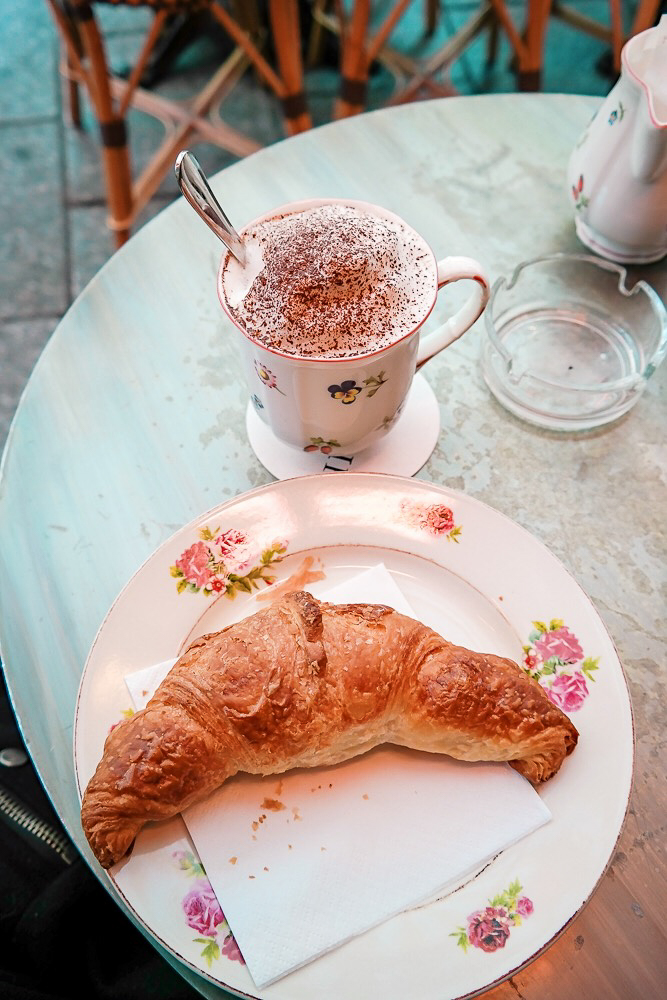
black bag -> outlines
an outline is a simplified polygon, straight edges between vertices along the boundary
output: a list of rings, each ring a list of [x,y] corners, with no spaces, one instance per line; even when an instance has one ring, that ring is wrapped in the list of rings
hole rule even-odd
[[[161,956],[125,916],[94,875],[62,827],[28,757],[15,720],[2,674],[0,695],[0,996],[5,1000],[65,1000],[81,994],[89,1000],[194,1000],[200,996]]]

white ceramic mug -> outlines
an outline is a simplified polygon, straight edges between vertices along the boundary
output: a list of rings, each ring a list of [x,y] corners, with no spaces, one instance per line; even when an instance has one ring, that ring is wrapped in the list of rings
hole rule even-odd
[[[432,263],[432,294],[429,305],[410,331],[386,347],[344,359],[325,357],[301,357],[257,343],[234,316],[225,293],[224,278],[230,255],[223,256],[218,274],[218,294],[223,309],[242,334],[244,368],[252,402],[261,418],[281,441],[304,451],[343,449],[347,455],[355,454],[375,443],[392,428],[403,407],[416,370],[466,332],[482,313],[489,297],[489,281],[483,266],[471,257],[449,256],[438,261],[425,240],[395,214],[369,203],[344,199],[314,199],[289,204],[273,210],[246,226],[241,235],[263,221],[327,204],[346,205],[391,221],[403,227],[420,245]],[[456,313],[432,332],[420,336],[420,330],[434,307],[438,291],[447,284],[467,278],[474,283],[470,296]]]

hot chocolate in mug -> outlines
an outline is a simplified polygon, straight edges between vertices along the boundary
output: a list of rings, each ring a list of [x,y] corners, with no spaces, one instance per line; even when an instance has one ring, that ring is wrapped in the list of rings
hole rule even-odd
[[[247,255],[244,267],[229,252],[223,256],[218,275],[218,295],[224,311],[240,331],[244,369],[253,406],[278,439],[302,451],[340,449],[350,456],[369,447],[390,431],[402,411],[416,370],[466,332],[482,313],[489,297],[489,281],[482,264],[468,257],[450,256],[438,260],[425,240],[397,215],[371,203],[339,199],[315,199],[285,205],[248,224],[241,233]],[[420,333],[442,287],[465,278],[473,283],[470,295],[456,313],[430,333]]]

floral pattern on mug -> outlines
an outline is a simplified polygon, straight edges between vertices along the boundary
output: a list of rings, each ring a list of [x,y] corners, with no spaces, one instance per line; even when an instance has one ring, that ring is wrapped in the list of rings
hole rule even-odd
[[[588,682],[595,682],[594,672],[599,669],[599,658],[585,657],[580,641],[565,625],[563,619],[552,619],[549,623],[533,621],[534,630],[529,635],[527,644],[523,646],[524,654],[523,669],[543,686],[550,700],[565,713],[579,710],[589,694]]]
[[[348,405],[355,402],[358,395],[362,392],[362,388],[356,384],[355,380],[345,380],[338,384],[333,384],[328,386],[328,391],[333,399],[340,400],[343,404]]]
[[[398,410],[395,414],[384,417],[382,421],[374,430],[387,430],[394,424],[399,414]]]
[[[383,370],[376,376],[372,376],[363,380],[364,384],[367,388],[367,393],[366,391],[367,398],[371,398],[377,392],[380,387],[386,383],[387,379]]]
[[[348,405],[354,402],[364,392],[364,388],[356,383],[355,379],[343,380],[340,384],[333,384],[329,386],[327,390],[333,399],[339,400],[344,404]],[[365,386],[366,398],[372,398],[381,386],[385,384],[387,380],[383,369],[376,375],[363,379],[363,386]]]
[[[251,401],[257,410],[264,408],[264,405],[260,398],[254,393],[251,397]]]
[[[206,596],[223,595],[232,600],[239,593],[251,593],[259,588],[261,582],[268,587],[276,580],[268,571],[272,565],[281,561],[288,547],[288,541],[281,539],[275,540],[260,552],[254,547],[246,534],[236,529],[229,529],[223,532],[218,528],[211,531],[207,526],[199,531],[199,540],[187,548],[170,568],[170,573],[177,581],[177,592],[202,593]]]
[[[589,198],[583,193],[584,183],[584,178],[582,173],[576,185],[572,185],[572,192],[575,203],[576,210],[579,210],[588,206],[589,202]]]
[[[518,926],[534,912],[534,906],[531,900],[522,894],[522,885],[515,879],[506,890],[489,900],[489,905],[472,913],[467,917],[466,926],[460,926],[448,936],[457,938],[457,945],[467,952],[469,944],[488,953],[504,948],[509,938],[511,929]]]
[[[312,437],[310,440],[310,444],[306,445],[303,450],[308,453],[318,451],[326,455],[330,454],[334,447],[340,447],[340,443],[336,440],[325,440],[321,437]]]
[[[462,532],[462,526],[456,525],[453,510],[444,504],[434,504],[427,506],[406,502],[402,502],[401,507],[402,514],[409,523],[436,536],[445,536],[448,541],[453,541],[457,543]]]
[[[285,395],[285,393],[278,387],[276,377],[274,373],[255,359],[254,363],[255,369],[257,374],[265,386],[270,389],[276,389],[280,394]]]
[[[223,956],[235,961],[246,964],[233,936],[201,862],[191,851],[180,850],[174,852],[173,856],[180,870],[195,880],[189,892],[182,899],[182,909],[187,926],[202,936],[193,938],[193,942],[204,946],[201,954],[210,968],[213,961]]]

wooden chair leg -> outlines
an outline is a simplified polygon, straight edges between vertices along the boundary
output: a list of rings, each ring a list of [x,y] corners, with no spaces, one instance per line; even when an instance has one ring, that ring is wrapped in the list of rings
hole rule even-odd
[[[533,92],[541,90],[545,37],[551,11],[552,0],[531,0],[527,5],[527,17],[524,34],[524,48],[520,50],[518,64],[518,90],[526,92]]]
[[[82,123],[79,84],[69,76],[66,81],[68,116],[68,121],[71,126],[80,130]]]
[[[77,78],[77,69],[80,64],[82,50],[81,43],[74,19],[53,0],[47,0],[48,5],[60,39],[61,61],[60,66],[63,85],[63,103],[66,119],[69,124],[77,128],[81,128],[81,110],[79,86]]]
[[[621,0],[609,0],[610,16],[611,49],[614,68],[618,74],[621,69],[621,51],[623,44],[623,32],[622,7]]]
[[[119,126],[117,138],[118,145],[105,144],[103,148],[103,159],[106,176],[108,216],[107,223],[112,232],[117,249],[123,245],[129,237],[134,219],[134,210],[132,194],[132,184],[129,154],[123,121],[108,124],[106,129],[107,141],[113,138],[113,130],[109,129],[110,124]]]
[[[65,65],[64,74],[64,80],[66,96],[66,102],[68,121],[70,125],[78,129],[81,128],[82,123],[80,93],[80,89],[79,84],[75,77],[76,72],[70,52],[66,49],[63,56]],[[73,36],[73,44],[77,46],[79,53],[81,56],[80,41],[76,36]]]
[[[293,135],[312,128],[312,120],[308,110],[304,88],[299,12],[297,0],[269,0],[269,14],[274,45],[280,73],[285,89],[282,105],[288,134]]]
[[[355,0],[348,28],[341,30],[341,41],[343,52],[340,99],[335,110],[335,117],[343,117],[361,112],[365,109],[367,102],[366,95],[368,79],[371,65],[387,42],[392,31],[409,6],[411,0],[396,0],[388,12],[383,22],[372,37],[368,35],[371,7],[369,0]]]
[[[65,49],[64,74],[74,101],[72,107],[73,122],[80,123],[78,82],[83,81],[99,127],[102,146],[102,159],[105,175],[109,227],[114,233],[117,247],[126,241],[133,221],[133,201],[131,172],[124,116],[115,111],[110,89],[109,72],[105,49],[92,8],[86,3],[71,3],[66,6],[49,0],[49,5]]]
[[[261,52],[251,37],[249,32],[222,6],[215,4],[211,8],[211,14],[220,24],[230,37],[245,53],[261,79],[273,92],[280,99],[285,97],[286,89],[283,81]]]
[[[84,50],[88,58],[90,74],[89,94],[99,126],[103,153],[109,216],[107,223],[114,234],[118,247],[127,240],[133,221],[132,179],[125,119],[115,111],[110,89],[109,68],[104,44],[92,11],[84,9],[84,19],[78,24]]]
[[[359,113],[365,109],[369,69],[369,63],[366,45],[370,18],[370,0],[356,0],[346,23],[341,24],[340,39],[342,57],[341,62],[340,94],[334,105],[334,118],[339,119]]]

